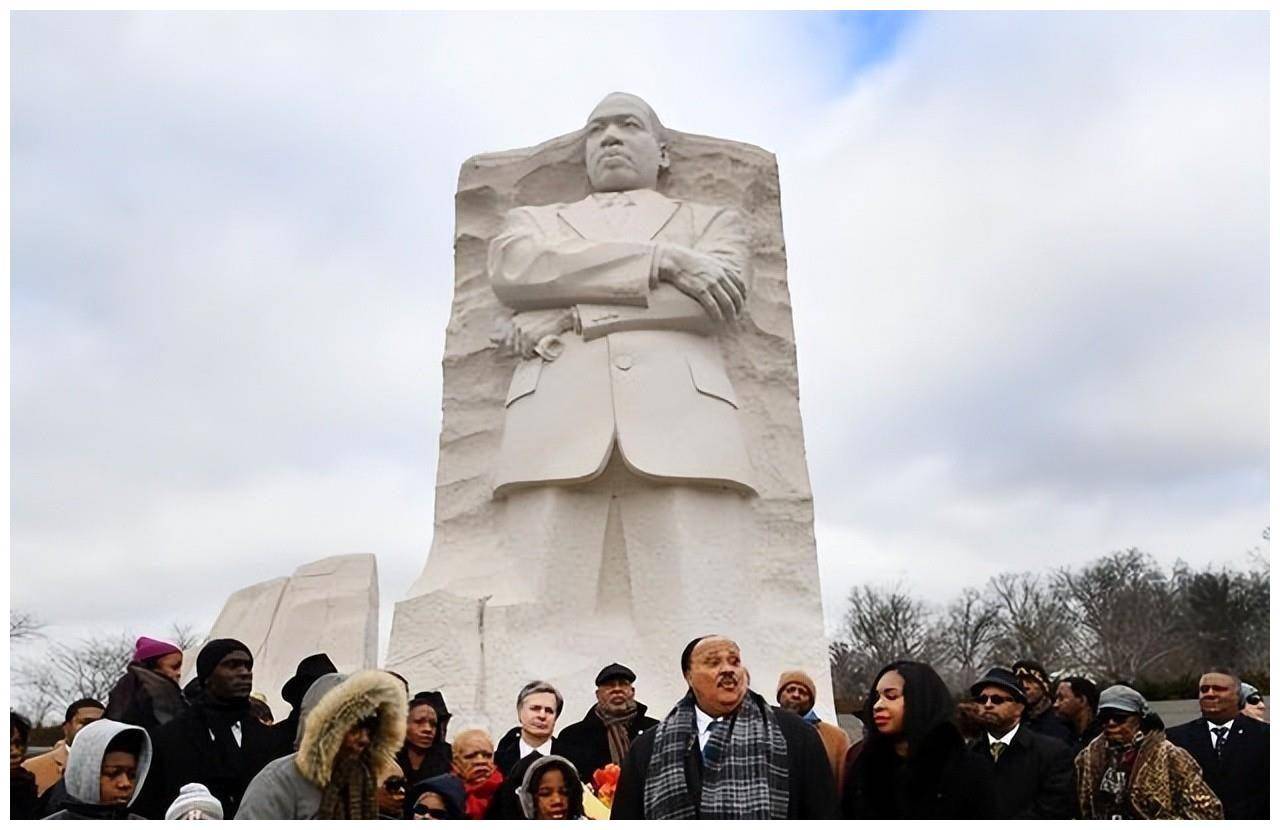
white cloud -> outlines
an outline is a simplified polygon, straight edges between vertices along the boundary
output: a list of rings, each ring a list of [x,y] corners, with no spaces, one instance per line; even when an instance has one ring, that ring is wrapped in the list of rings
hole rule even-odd
[[[1079,563],[1122,547],[1138,545],[1169,561],[1180,555],[1198,564],[1240,559],[1268,521],[1267,32],[1260,15],[1036,15],[934,15],[920,21],[889,64],[863,79],[790,154],[782,154],[792,283],[800,350],[802,393],[828,601],[839,603],[853,581],[905,582],[936,600],[999,572]]]

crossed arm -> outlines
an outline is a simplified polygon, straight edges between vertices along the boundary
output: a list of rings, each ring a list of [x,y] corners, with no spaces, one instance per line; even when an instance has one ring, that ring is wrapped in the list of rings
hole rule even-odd
[[[517,312],[510,328],[497,340],[512,352],[530,358],[540,339],[574,329],[588,340],[618,331],[644,329],[673,329],[710,333],[725,322],[736,319],[744,311],[749,280],[747,240],[742,221],[735,210],[719,209],[692,247],[661,241],[630,242],[551,238],[525,208],[509,211],[504,227],[489,247],[489,273],[492,286],[500,301]]]

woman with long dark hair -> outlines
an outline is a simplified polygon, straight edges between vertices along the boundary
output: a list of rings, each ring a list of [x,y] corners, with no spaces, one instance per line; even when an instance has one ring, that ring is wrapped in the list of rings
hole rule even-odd
[[[994,785],[989,772],[966,750],[963,738],[953,722],[955,707],[949,688],[929,665],[912,661],[897,661],[879,670],[864,706],[865,737],[850,753],[855,757],[847,773],[842,802],[843,817],[861,819],[982,819],[995,817]]]

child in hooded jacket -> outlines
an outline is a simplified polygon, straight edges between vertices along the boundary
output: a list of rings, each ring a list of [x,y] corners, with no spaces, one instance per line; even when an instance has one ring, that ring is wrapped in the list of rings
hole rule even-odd
[[[62,809],[46,818],[52,820],[78,819],[97,820],[142,819],[129,811],[144,782],[151,764],[152,750],[150,738],[143,728],[101,718],[81,729],[70,749],[64,779],[67,795]]]

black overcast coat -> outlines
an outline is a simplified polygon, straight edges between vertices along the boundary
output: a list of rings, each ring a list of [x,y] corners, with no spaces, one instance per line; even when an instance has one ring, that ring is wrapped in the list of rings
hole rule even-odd
[[[815,729],[792,712],[774,707],[774,712],[787,748],[788,782],[788,819],[826,819],[839,817],[834,781],[824,746]],[[611,810],[611,819],[644,819],[644,790],[651,760],[656,729],[650,728],[635,739],[624,762]],[[702,757],[695,740],[684,758],[686,782],[695,804],[701,791]]]
[[[557,753],[571,761],[585,784],[590,784],[594,772],[612,762],[609,746],[607,729],[593,706],[582,720],[563,729],[557,739]],[[628,731],[633,742],[639,734],[657,725],[659,721],[646,715],[647,707],[643,704],[637,704],[636,714],[629,726]]]
[[[998,819],[1071,819],[1076,811],[1074,781],[1074,753],[1072,748],[1055,739],[1036,733],[1022,726],[1018,730],[1009,746],[1004,750],[998,762],[993,760],[988,737],[984,734],[974,741],[969,751],[991,771],[995,787],[995,800]]]
[[[1172,743],[1188,751],[1200,766],[1206,783],[1222,803],[1225,819],[1269,819],[1269,725],[1240,714],[1235,718],[1220,758],[1213,748],[1209,730],[1209,722],[1203,717],[1167,730],[1166,737]]]

